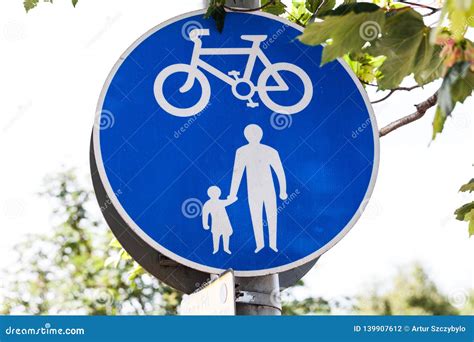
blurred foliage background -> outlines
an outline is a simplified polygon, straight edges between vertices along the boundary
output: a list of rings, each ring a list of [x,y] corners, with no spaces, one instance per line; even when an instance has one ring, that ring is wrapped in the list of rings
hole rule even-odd
[[[140,267],[121,247],[93,209],[97,207],[91,191],[82,187],[72,171],[67,171],[46,180],[44,191],[40,194],[49,200],[53,207],[51,220],[54,227],[48,235],[30,235],[13,249],[18,256],[18,261],[0,273],[3,284],[0,294],[0,314],[31,314],[35,315],[52,314],[116,315],[121,314],[141,315],[150,314],[177,314],[181,298],[181,294],[157,280]],[[374,284],[353,298],[329,298],[296,296],[293,289],[305,287],[303,282],[282,294],[283,314],[290,315],[324,314],[443,315],[474,314],[474,291],[445,294],[435,284],[419,264],[400,271],[389,284]]]
[[[451,117],[456,106],[470,97],[474,88],[474,44],[469,38],[474,26],[474,0],[457,1],[452,0],[421,2],[382,0],[363,1],[347,0],[342,2],[333,0],[293,0],[290,7],[283,0],[262,0],[260,10],[281,16],[305,28],[300,40],[307,45],[324,45],[322,64],[343,57],[364,85],[374,87],[385,95],[373,103],[382,102],[396,92],[410,91],[436,81],[440,82],[439,89],[429,97],[416,105],[416,111],[382,128],[379,134],[383,136],[422,117],[431,107],[436,108],[431,135],[433,140],[443,131],[446,120]],[[52,314],[58,313],[109,314],[176,314],[181,295],[147,274],[121,247],[108,230],[89,211],[90,192],[80,187],[73,174],[69,171],[49,180],[44,194],[56,205],[53,214],[54,230],[50,235],[31,236],[15,249],[18,254],[18,263],[2,273],[6,286],[0,300],[0,313]],[[375,285],[353,298],[296,298],[291,290],[283,294],[284,314],[290,315],[334,313],[452,315],[474,313],[473,291],[444,294],[429,277],[420,264],[400,270],[390,284]],[[213,18],[219,30],[223,29],[227,12],[235,2],[224,0],[209,0],[206,16]],[[468,222],[468,235],[474,235],[474,200],[455,210],[456,219]],[[22,0],[26,11],[33,9],[41,2],[54,2],[50,0]],[[474,191],[474,178],[459,189],[470,194]],[[78,5],[78,0],[70,0],[73,6]]]
[[[433,140],[443,131],[446,120],[451,117],[455,107],[471,95],[474,88],[474,44],[468,37],[474,26],[474,0],[457,1],[453,0],[422,2],[375,0],[371,3],[348,0],[343,2],[314,0],[295,0],[290,7],[280,0],[263,0],[261,10],[281,16],[306,28],[300,40],[309,45],[324,44],[323,63],[328,62],[338,57],[343,57],[366,87],[373,87],[386,94],[374,103],[383,101],[396,92],[410,91],[435,81],[441,82],[439,89],[428,98],[416,105],[416,112],[401,118],[381,130],[381,136],[421,118],[429,108],[436,108],[431,135]],[[80,186],[73,172],[64,172],[47,181],[45,190],[41,195],[47,197],[55,207],[52,216],[54,230],[48,235],[32,235],[14,248],[19,261],[1,273],[3,284],[0,294],[0,314],[89,314],[93,315],[138,314],[176,314],[182,295],[152,277],[130,258],[90,208],[94,204],[90,191]],[[420,264],[403,269],[387,284],[374,284],[353,298],[299,298],[291,289],[283,294],[283,314],[291,315],[344,313],[393,315],[400,314],[443,315],[474,314],[474,290],[446,294],[433,282]],[[227,0],[209,0],[207,15],[214,18],[218,28],[223,29]],[[455,210],[456,219],[468,222],[468,236],[474,235],[474,200]],[[22,0],[27,12],[42,2],[54,2],[50,0]],[[474,178],[460,188],[462,192],[474,193]],[[72,5],[76,6],[79,0],[71,0]],[[297,287],[305,287],[301,281]]]

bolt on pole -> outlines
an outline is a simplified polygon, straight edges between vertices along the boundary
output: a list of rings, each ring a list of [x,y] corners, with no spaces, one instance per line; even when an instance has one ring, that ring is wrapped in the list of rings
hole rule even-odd
[[[272,274],[272,275],[253,277],[236,277],[235,281],[237,286],[236,311],[236,315],[281,315],[280,291],[279,286],[279,274]]]

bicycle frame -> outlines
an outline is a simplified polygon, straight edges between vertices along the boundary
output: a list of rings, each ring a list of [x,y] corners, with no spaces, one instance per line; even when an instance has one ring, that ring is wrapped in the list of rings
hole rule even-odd
[[[241,80],[246,81],[253,85],[255,90],[258,90],[258,87],[252,84],[250,80],[257,57],[261,61],[266,68],[272,65],[272,64],[260,47],[260,42],[254,40],[251,47],[239,48],[202,48],[202,41],[198,38],[193,39],[194,46],[190,64],[194,71],[199,67],[207,71],[229,85],[234,86]],[[201,59],[199,57],[205,55],[249,55],[243,76],[240,78],[234,78],[224,73]],[[272,74],[277,84],[276,86],[266,86],[265,89],[272,91],[286,91],[289,89],[287,84],[279,74],[276,72]],[[194,83],[195,75],[194,72],[190,72],[185,83],[180,89],[181,93],[191,89]]]

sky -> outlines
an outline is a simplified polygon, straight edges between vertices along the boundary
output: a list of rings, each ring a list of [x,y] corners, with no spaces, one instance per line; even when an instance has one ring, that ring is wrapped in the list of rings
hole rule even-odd
[[[75,10],[68,1],[57,1],[54,5],[43,4],[26,15],[20,0],[0,1],[0,226],[2,230],[0,241],[0,267],[7,267],[14,261],[12,247],[26,235],[51,231],[51,204],[37,196],[42,187],[44,177],[67,168],[76,167],[81,181],[92,189],[89,177],[89,141],[98,98],[106,77],[118,58],[139,36],[166,19],[202,7],[202,0],[173,1],[172,6],[164,6],[165,1],[147,0],[134,1],[116,0],[81,0]],[[361,218],[348,235],[322,257],[315,267],[305,278],[308,294],[330,297],[356,294],[373,283],[386,281],[400,269],[406,268],[414,262],[421,262],[444,292],[451,296],[465,295],[467,290],[474,287],[474,240],[468,238],[467,224],[454,220],[453,211],[472,197],[458,192],[459,187],[474,176],[474,134],[473,100],[469,99],[464,105],[456,107],[453,117],[447,120],[443,134],[431,143],[431,124],[434,113],[430,110],[421,120],[400,129],[381,139],[379,174],[373,195]],[[374,107],[379,127],[414,111],[414,106],[434,93],[440,84],[433,84],[410,92],[400,92]],[[382,96],[370,90],[369,97],[374,100]]]

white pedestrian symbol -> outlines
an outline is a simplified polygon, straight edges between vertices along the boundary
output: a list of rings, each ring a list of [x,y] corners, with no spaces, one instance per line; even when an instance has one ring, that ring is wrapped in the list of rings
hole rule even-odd
[[[231,254],[229,247],[229,241],[230,237],[233,233],[233,229],[226,211],[226,207],[237,200],[225,199],[220,199],[221,191],[219,187],[215,186],[210,186],[207,192],[210,199],[203,204],[202,215],[202,222],[204,229],[209,230],[210,226],[213,239],[213,254],[216,254],[219,250],[220,240],[222,236],[224,250],[226,253]],[[211,227],[209,224],[209,216],[211,216]]]
[[[242,35],[241,39],[252,42],[251,47],[243,48],[202,48],[201,37],[210,35],[209,29],[194,29],[189,34],[190,40],[194,43],[194,47],[190,64],[173,64],[163,69],[155,79],[154,88],[154,94],[158,103],[165,111],[174,116],[183,117],[195,115],[202,111],[209,102],[211,94],[210,84],[206,76],[199,68],[203,69],[231,86],[232,92],[237,99],[247,101],[247,106],[253,108],[258,107],[259,103],[252,99],[256,92],[265,106],[274,112],[285,114],[293,114],[302,111],[311,101],[313,94],[312,82],[306,72],[294,64],[283,62],[272,64],[260,46],[261,42],[267,39],[267,35]],[[176,73],[187,73],[187,78],[185,82],[179,89],[182,94],[191,90],[196,79],[200,85],[201,89],[201,95],[197,103],[187,108],[173,106],[166,98],[163,89],[164,84],[167,78]],[[269,93],[289,91],[289,87],[280,74],[280,72],[289,72],[294,74],[301,80],[303,87],[301,98],[294,105],[279,105],[270,98]],[[242,77],[239,71],[233,70],[226,74],[199,58],[205,55],[248,55],[248,60]],[[256,85],[250,80],[257,59],[261,61],[265,67],[259,76]],[[276,85],[267,84],[272,77]]]
[[[279,196],[281,200],[287,200],[286,179],[285,174],[279,154],[277,150],[261,143],[263,132],[259,125],[251,124],[244,129],[244,135],[249,143],[237,149],[234,164],[229,196],[226,200],[220,199],[221,191],[217,186],[211,186],[208,190],[209,199],[203,206],[202,220],[203,226],[207,231],[210,227],[209,222],[209,216],[211,216],[213,241],[213,254],[219,252],[220,238],[222,237],[225,252],[231,254],[229,247],[229,240],[233,232],[232,226],[226,210],[226,207],[237,201],[237,195],[244,173],[246,174],[248,198],[251,219],[256,245],[255,254],[265,247],[264,237],[263,210],[265,214],[269,236],[269,246],[273,251],[278,252],[277,243],[277,202],[275,186],[273,179],[272,170],[276,174],[279,185]]]
[[[264,241],[263,222],[263,210],[265,210],[266,221],[268,222],[269,238],[269,242],[270,248],[277,252],[277,206],[275,186],[272,174],[272,168],[278,179],[280,195],[278,196],[283,200],[287,199],[286,186],[286,178],[280,157],[278,151],[271,147],[260,143],[263,136],[263,131],[258,125],[252,124],[246,127],[243,134],[249,143],[237,149],[235,158],[229,198],[231,200],[237,199],[237,193],[245,170],[247,183],[248,199],[252,223],[256,244],[255,254],[265,247]]]

